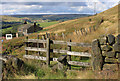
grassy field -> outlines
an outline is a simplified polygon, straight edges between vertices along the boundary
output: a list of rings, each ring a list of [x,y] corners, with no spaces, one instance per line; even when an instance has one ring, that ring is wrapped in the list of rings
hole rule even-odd
[[[41,25],[40,26],[44,28],[45,27],[51,26],[52,25],[60,23],[57,21],[50,21],[52,22],[47,22],[39,23],[37,23]]]

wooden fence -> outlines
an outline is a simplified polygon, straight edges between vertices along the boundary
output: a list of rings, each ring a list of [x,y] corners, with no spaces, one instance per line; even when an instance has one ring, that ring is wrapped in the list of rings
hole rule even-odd
[[[24,55],[24,58],[31,59],[43,60],[47,62],[46,63],[49,67],[50,65],[50,61],[57,61],[55,62],[59,61],[57,59],[59,58],[50,58],[50,52],[55,53],[62,53],[67,55],[68,57],[67,61],[69,64],[70,65],[86,66],[90,66],[90,63],[84,62],[72,61],[71,58],[72,54],[74,56],[87,57],[91,57],[91,54],[86,52],[79,52],[71,51],[71,46],[75,46],[86,47],[91,47],[91,44],[85,43],[81,43],[71,42],[71,40],[68,42],[65,41],[51,40],[48,38],[45,40],[43,40],[39,39],[39,36],[38,39],[32,39],[28,39],[28,37],[26,37],[26,48],[25,46],[26,55]],[[53,49],[52,50],[50,44],[54,44],[67,45],[67,50]],[[40,56],[38,56],[28,55],[28,51],[46,52],[46,57]],[[37,47],[29,47],[29,43],[36,43],[37,45]],[[40,48],[40,46],[38,46],[42,43],[46,45],[45,47],[47,48]]]

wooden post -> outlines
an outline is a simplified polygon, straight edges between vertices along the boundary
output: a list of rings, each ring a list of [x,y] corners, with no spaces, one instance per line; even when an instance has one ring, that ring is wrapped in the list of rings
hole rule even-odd
[[[48,38],[48,33],[46,31],[46,38]]]
[[[85,30],[85,35],[87,35],[87,31],[88,32],[86,27]]]
[[[71,61],[71,55],[68,55],[68,61]],[[71,51],[71,46],[68,45],[67,49],[68,47],[68,51]],[[71,69],[71,65],[68,65],[69,69],[70,71]],[[71,39],[68,41],[71,42]]]
[[[28,41],[27,43],[28,37],[27,35],[26,37],[26,41],[25,39],[26,44],[25,47],[28,47]],[[28,50],[24,51],[26,52],[26,55],[28,55]]]
[[[62,34],[63,40],[65,37],[64,33],[63,32]]]
[[[81,35],[83,35],[83,32],[81,27],[80,32],[81,30]]]
[[[94,25],[93,28],[94,32],[96,30]]]
[[[85,28],[82,29],[84,33],[85,35]]]
[[[40,48],[40,46],[38,42],[37,43],[37,48]],[[38,34],[37,39],[39,39],[39,35]],[[40,56],[40,51],[38,53]]]
[[[89,31],[91,34],[91,27],[89,27]]]
[[[77,31],[75,30],[76,35],[77,35]]]
[[[46,59],[47,57],[46,62],[46,63],[48,66],[49,68],[50,64],[50,40],[51,39],[47,38],[47,52]]]
[[[43,35],[42,38],[42,40],[45,40],[45,35]],[[45,43],[44,42],[43,45],[45,49],[46,47]]]
[[[80,30],[78,30],[78,34],[80,35]]]
[[[18,38],[18,33],[16,33],[16,38]]]

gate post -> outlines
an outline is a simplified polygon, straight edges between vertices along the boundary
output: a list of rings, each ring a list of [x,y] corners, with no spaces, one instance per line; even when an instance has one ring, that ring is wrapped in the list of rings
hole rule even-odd
[[[26,36],[25,45],[25,47],[28,47],[28,36]],[[24,54],[28,55],[28,50],[25,50],[26,53]]]
[[[69,44],[67,48],[69,52],[70,50],[71,52],[71,46]],[[68,61],[71,61],[71,55],[68,55]],[[71,65],[67,65],[69,66],[69,70],[71,70]],[[68,41],[71,42],[71,39]]]
[[[46,48],[47,46],[46,58],[46,62],[47,66],[50,66],[50,40],[51,39],[47,38],[47,44]]]
[[[37,42],[37,48],[40,48],[40,46],[39,42]],[[39,36],[38,34],[37,38],[39,41]],[[38,53],[40,56],[40,51]]]

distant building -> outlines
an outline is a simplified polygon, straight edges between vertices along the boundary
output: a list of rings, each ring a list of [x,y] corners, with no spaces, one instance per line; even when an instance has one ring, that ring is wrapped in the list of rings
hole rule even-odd
[[[43,29],[42,27],[38,27],[40,26],[35,24],[37,23],[31,24],[24,23],[23,25],[18,28],[18,33],[20,34],[27,35],[31,33],[33,33],[39,31]]]

